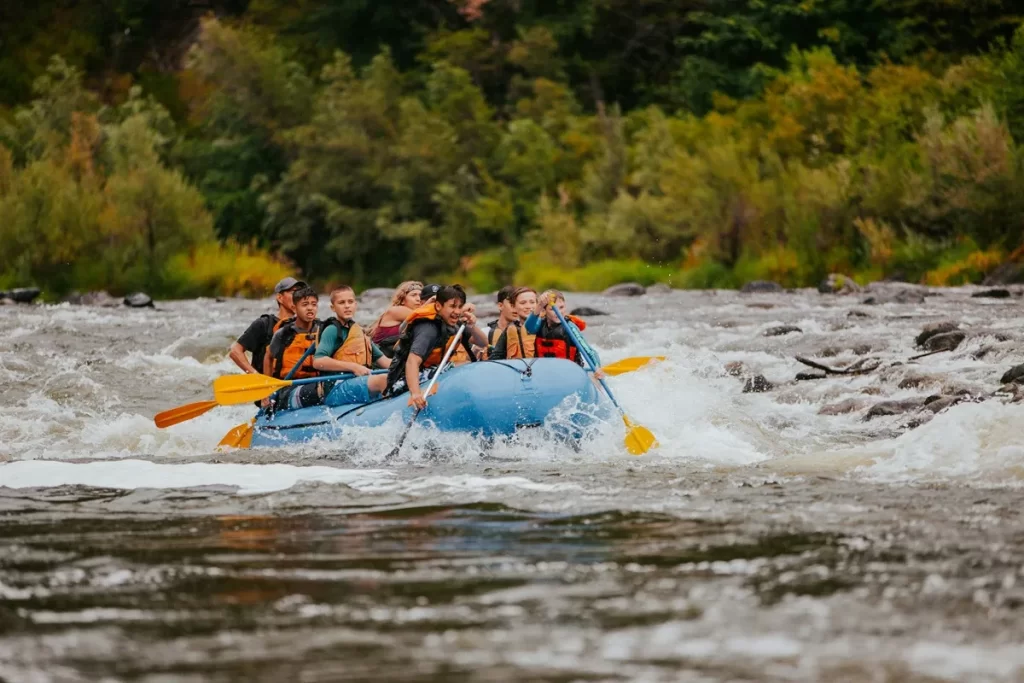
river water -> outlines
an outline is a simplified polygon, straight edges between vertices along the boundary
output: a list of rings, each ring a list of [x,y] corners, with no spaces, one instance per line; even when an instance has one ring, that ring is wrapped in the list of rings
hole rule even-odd
[[[637,459],[622,449],[622,424],[610,425],[576,452],[536,432],[493,446],[416,429],[400,459],[383,463],[402,426],[346,432],[343,443],[215,454],[218,439],[252,413],[249,407],[222,408],[162,432],[152,425],[155,412],[210,396],[209,381],[232,370],[227,345],[269,301],[207,300],[159,303],[156,311],[62,306],[0,307],[0,616],[0,679],[7,681],[813,681],[1024,681],[1024,432],[1024,406],[993,395],[1004,371],[1024,360],[1022,298],[978,299],[967,289],[914,289],[898,303],[862,304],[866,294],[669,292],[628,299],[570,295],[570,306],[591,305],[610,315],[590,318],[587,334],[607,362],[627,356],[665,354],[669,361],[610,381],[630,416],[656,433],[661,448]],[[914,337],[926,323],[957,321],[969,335],[957,350],[915,360]],[[797,355],[838,368],[868,357],[882,362],[873,373],[796,382]],[[934,415],[928,409],[864,420],[879,401],[958,395],[964,400]],[[722,370],[737,360],[776,386],[767,393],[743,393],[744,381]],[[366,301],[358,317],[368,322],[385,302]],[[801,332],[764,336],[779,325],[797,325]]]

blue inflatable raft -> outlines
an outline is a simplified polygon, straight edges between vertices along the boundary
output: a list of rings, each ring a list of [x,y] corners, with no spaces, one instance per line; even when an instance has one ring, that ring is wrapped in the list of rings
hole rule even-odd
[[[610,408],[599,389],[588,373],[571,361],[547,358],[477,362],[450,369],[438,377],[437,390],[417,419],[417,424],[447,432],[468,433],[487,438],[513,435],[519,429],[547,426],[557,437],[572,441],[579,441],[594,423],[610,416]],[[413,408],[408,405],[408,394],[367,402],[366,377],[339,381],[328,394],[325,405],[260,415],[254,423],[252,447],[299,443],[315,439],[333,439],[347,426],[377,427],[396,416],[404,425],[412,418]]]

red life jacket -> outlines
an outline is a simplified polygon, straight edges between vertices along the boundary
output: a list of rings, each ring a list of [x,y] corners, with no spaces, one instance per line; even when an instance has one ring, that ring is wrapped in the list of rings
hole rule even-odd
[[[536,357],[546,357],[567,359],[576,362],[578,354],[578,349],[571,341],[563,326],[559,326],[553,331],[544,323],[541,328],[535,340]],[[582,331],[586,328],[586,323],[580,318],[571,315],[566,318]]]

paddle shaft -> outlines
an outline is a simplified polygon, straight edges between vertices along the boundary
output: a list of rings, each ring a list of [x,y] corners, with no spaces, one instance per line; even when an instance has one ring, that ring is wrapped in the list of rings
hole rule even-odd
[[[424,395],[424,401],[428,400],[431,392],[434,386],[447,364],[456,347],[460,344],[465,328],[465,323],[459,327],[455,336],[456,342],[450,345],[430,382]],[[385,458],[385,460],[390,460],[398,455],[418,415],[421,411],[421,408],[416,408],[396,447]],[[406,381],[408,384],[408,377]]]
[[[584,345],[580,343],[574,327],[570,325],[561,312],[557,305],[552,305],[552,309],[556,314],[562,325],[565,331],[577,348],[591,372],[598,372],[594,362],[586,352]],[[625,415],[624,411],[617,401],[603,378],[597,378],[609,398],[621,414]]]

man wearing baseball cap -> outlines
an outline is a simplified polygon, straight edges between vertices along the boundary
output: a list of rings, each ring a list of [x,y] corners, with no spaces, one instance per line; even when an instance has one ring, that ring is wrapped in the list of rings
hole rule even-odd
[[[291,277],[286,277],[276,284],[274,291],[278,306],[277,315],[264,314],[254,321],[230,347],[229,356],[234,363],[247,374],[258,374],[263,366],[264,356],[274,334],[280,327],[296,315],[292,295],[294,291],[307,287],[306,283]],[[251,353],[251,360],[244,355],[247,350]]]

